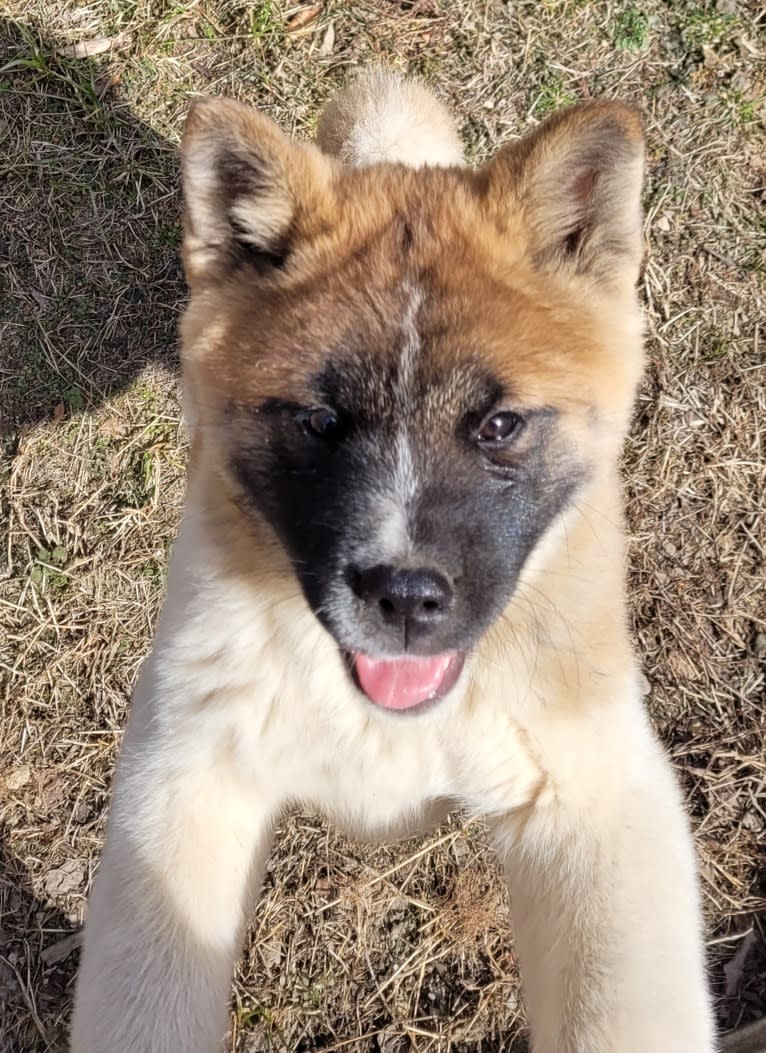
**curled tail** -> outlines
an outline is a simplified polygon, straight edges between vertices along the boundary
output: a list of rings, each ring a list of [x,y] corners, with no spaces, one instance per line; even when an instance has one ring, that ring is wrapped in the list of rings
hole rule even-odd
[[[459,138],[455,120],[447,109],[430,91],[417,81],[406,80],[384,69],[373,67],[360,74],[327,104],[320,117],[317,133],[317,142],[321,149],[353,167],[383,162],[396,162],[417,168],[425,165],[444,166],[463,164],[463,148]]]

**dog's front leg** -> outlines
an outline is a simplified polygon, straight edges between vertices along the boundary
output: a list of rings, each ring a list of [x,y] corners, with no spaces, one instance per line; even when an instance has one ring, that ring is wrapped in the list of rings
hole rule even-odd
[[[222,741],[195,736],[193,712],[185,727],[163,723],[162,711],[152,713],[151,699],[135,705],[119,766],[103,858],[89,905],[83,959],[78,983],[72,1031],[72,1053],[216,1053],[224,1037],[232,969],[239,947],[251,896],[257,890],[270,839],[268,809],[233,776]]]
[[[532,1053],[712,1053],[714,1037],[705,976],[700,916],[692,842],[673,773],[636,703],[613,720],[596,717],[589,728],[571,717],[553,724],[549,740],[541,737],[543,760],[551,781],[530,808],[499,820],[495,830],[510,886],[513,922],[532,1037]]]

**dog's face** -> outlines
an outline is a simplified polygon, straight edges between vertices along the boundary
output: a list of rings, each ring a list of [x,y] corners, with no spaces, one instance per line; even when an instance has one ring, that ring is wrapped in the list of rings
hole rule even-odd
[[[464,656],[509,603],[526,560],[553,522],[597,473],[612,470],[640,371],[640,345],[633,288],[637,271],[641,158],[641,131],[633,111],[615,104],[575,109],[504,152],[482,170],[343,169],[311,147],[289,143],[263,117],[221,100],[196,109],[189,121],[184,149],[187,208],[186,264],[193,296],[185,324],[185,372],[201,463],[216,476],[221,501],[235,501],[254,528],[254,546],[263,527],[280,540],[312,610],[339,644],[358,683],[372,701],[392,709],[409,709],[447,693],[459,674]]]

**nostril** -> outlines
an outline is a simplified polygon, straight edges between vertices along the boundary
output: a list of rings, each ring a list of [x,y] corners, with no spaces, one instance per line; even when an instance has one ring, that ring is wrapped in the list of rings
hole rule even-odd
[[[453,605],[453,590],[449,580],[437,571],[426,568],[405,568],[388,565],[377,565],[369,568],[347,567],[345,576],[350,588],[377,616],[384,625],[400,630],[406,626],[409,631],[425,632],[435,629],[449,614]]]

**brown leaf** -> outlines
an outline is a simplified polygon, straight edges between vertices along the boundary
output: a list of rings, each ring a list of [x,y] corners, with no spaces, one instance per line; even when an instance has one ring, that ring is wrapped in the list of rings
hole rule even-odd
[[[303,8],[290,18],[286,24],[286,29],[288,33],[294,33],[307,27],[317,19],[323,8],[323,3],[315,3]]]
[[[268,941],[264,941],[259,944],[259,949],[266,969],[270,973],[279,967],[282,961],[283,955],[283,948],[281,939],[277,937]]]
[[[320,55],[328,55],[332,53],[335,41],[335,32],[334,23],[330,22],[327,27],[320,48]]]
[[[120,84],[122,75],[118,72],[114,72],[97,78],[95,82],[95,87],[98,97],[102,99],[116,86]]]
[[[80,41],[73,44],[58,48],[56,54],[77,59],[93,57],[116,49],[128,47],[132,44],[133,38],[131,33],[123,33],[113,37],[102,36]]]
[[[46,875],[44,883],[46,893],[52,898],[64,895],[78,890],[82,887],[85,871],[84,864],[76,860],[66,860],[61,867],[53,869]]]
[[[79,948],[82,942],[82,932],[78,931],[69,935],[46,948],[40,953],[40,957],[46,965],[51,965],[56,964],[69,956],[75,949]]]
[[[100,435],[107,438],[123,438],[127,433],[128,429],[124,421],[116,417],[110,417],[100,423],[98,431]]]

